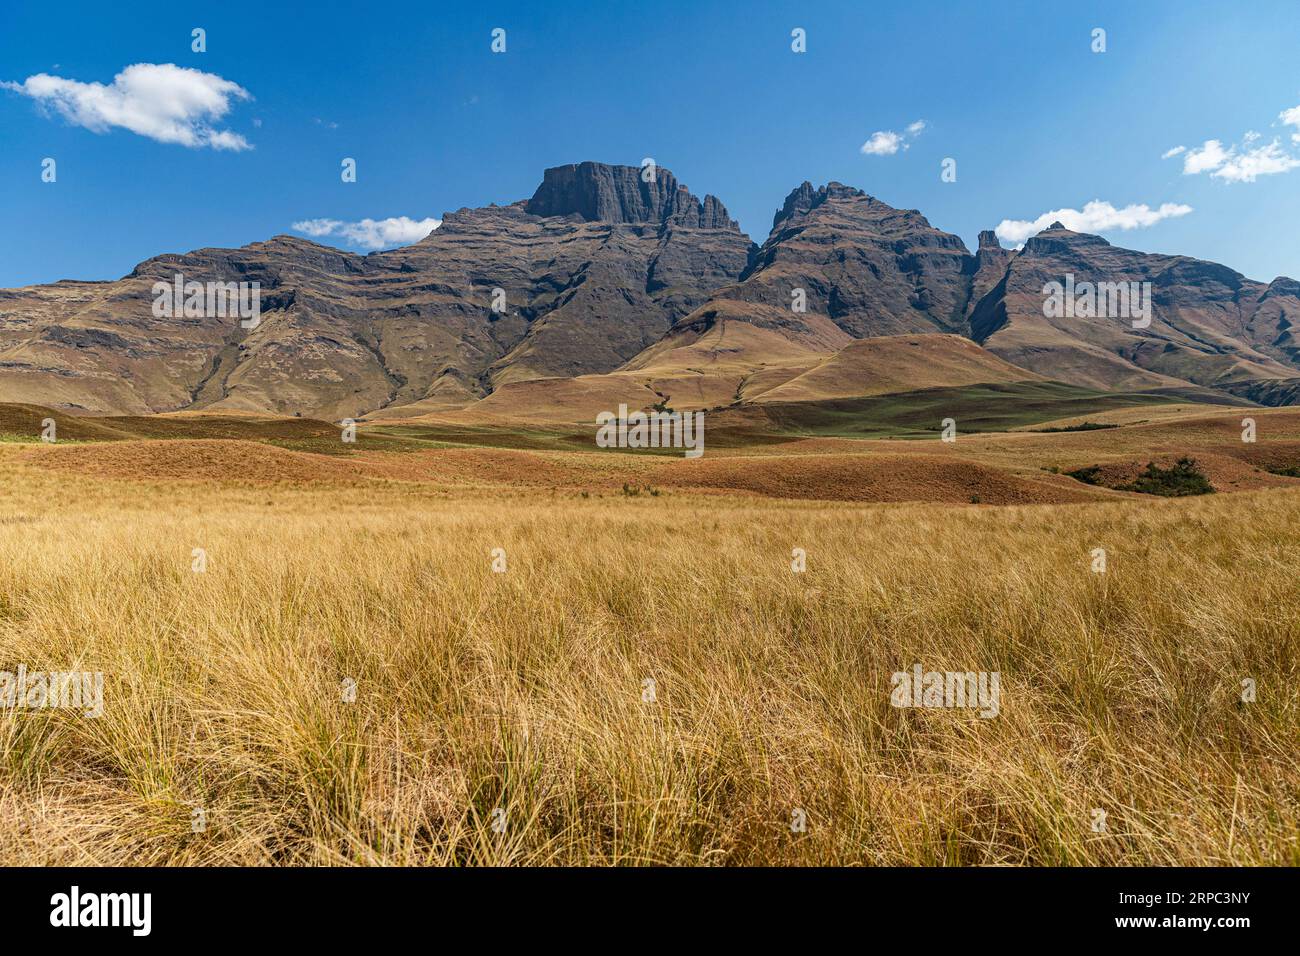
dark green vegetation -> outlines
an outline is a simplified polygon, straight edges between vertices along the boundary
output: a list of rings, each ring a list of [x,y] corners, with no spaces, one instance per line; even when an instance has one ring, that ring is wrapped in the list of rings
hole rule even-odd
[[[1078,432],[1109,429],[1120,427],[1117,423],[1099,423],[1086,421],[1076,425],[1053,427],[1031,430],[1037,433],[1049,433]]]
[[[1133,482],[1109,485],[1104,481],[1100,466],[1090,466],[1066,472],[1068,476],[1089,485],[1110,487],[1116,490],[1168,497],[1178,497],[1213,493],[1214,489],[1207,478],[1200,470],[1195,459],[1182,456],[1172,467],[1164,468],[1151,461]]]
[[[1093,485],[1100,485],[1100,467],[1096,465],[1065,472],[1066,475],[1086,484]]]
[[[1207,478],[1199,469],[1194,459],[1182,457],[1171,468],[1163,468],[1151,462],[1133,483],[1118,486],[1118,490],[1130,491],[1168,497],[1177,497],[1212,493],[1214,490]]]

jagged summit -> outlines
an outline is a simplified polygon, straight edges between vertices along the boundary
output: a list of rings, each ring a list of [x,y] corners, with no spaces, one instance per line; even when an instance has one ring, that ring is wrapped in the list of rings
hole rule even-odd
[[[864,191],[833,181],[815,190],[810,181],[805,181],[787,196],[781,209],[774,215],[773,226],[774,230],[782,223],[790,219],[807,213],[833,198],[856,198],[868,196]]]
[[[667,168],[655,167],[651,175],[639,167],[583,162],[546,169],[540,186],[523,207],[528,214],[542,217],[577,216],[585,220],[621,223],[661,223],[739,232],[738,224],[731,220],[724,205],[712,194],[699,201]]]
[[[1073,231],[1057,220],[1048,227],[1026,240],[1023,250],[1032,253],[1058,253],[1070,248],[1079,248],[1092,246],[1103,247],[1110,247],[1112,243],[1098,235]]]

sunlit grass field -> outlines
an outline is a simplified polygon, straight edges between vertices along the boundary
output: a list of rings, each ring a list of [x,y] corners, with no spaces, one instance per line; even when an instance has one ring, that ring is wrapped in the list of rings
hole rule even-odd
[[[103,671],[104,715],[96,720],[68,710],[0,709],[0,864],[571,864],[626,865],[1300,864],[1300,491],[1278,490],[1190,499],[1000,508],[922,504],[865,506],[667,493],[658,496],[461,488],[119,482],[41,472],[0,459],[0,669]],[[929,669],[1000,673],[1001,713],[891,707],[890,674],[920,664]],[[806,550],[806,572],[792,571],[792,548]],[[1106,573],[1092,571],[1094,548],[1106,549]],[[193,571],[195,547],[206,551],[206,571]],[[1244,680],[1255,681],[1255,701],[1242,702]]]

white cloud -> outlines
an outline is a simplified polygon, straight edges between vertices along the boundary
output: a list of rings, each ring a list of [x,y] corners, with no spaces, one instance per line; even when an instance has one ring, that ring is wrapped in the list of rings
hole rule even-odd
[[[236,83],[212,74],[168,64],[138,63],[124,68],[108,86],[97,82],[86,83],[43,73],[30,76],[22,82],[0,82],[0,86],[29,97],[72,123],[101,134],[116,126],[163,143],[176,143],[192,148],[206,147],[239,151],[253,148],[241,134],[213,128],[212,123],[223,118],[230,110],[233,100],[252,100],[251,94]]]
[[[1244,134],[1240,143],[1226,147],[1217,139],[1206,140],[1201,147],[1190,150],[1184,158],[1183,172],[1187,175],[1196,175],[1207,172],[1213,177],[1229,183],[1254,182],[1261,176],[1285,173],[1300,166],[1300,158],[1287,152],[1279,138],[1274,138],[1269,144],[1257,145],[1262,139],[1262,133],[1250,129]],[[1278,113],[1278,121],[1284,126],[1300,129],[1300,105]],[[1300,146],[1300,132],[1290,132],[1290,143]]]
[[[868,155],[892,155],[898,152],[902,139],[899,133],[889,131],[877,131],[872,134],[871,138],[859,148],[862,153]]]
[[[1186,147],[1182,145],[1179,145],[1168,150],[1162,154],[1161,159],[1167,159],[1181,154],[1186,151]]]
[[[905,126],[905,132],[901,134],[892,130],[876,131],[871,136],[860,148],[860,152],[866,155],[894,155],[901,149],[906,150],[910,148],[910,141],[920,135],[927,127],[926,121],[919,119]]]
[[[1072,231],[1090,233],[1129,230],[1148,227],[1168,218],[1176,218],[1193,212],[1192,207],[1180,204],[1166,203],[1154,209],[1145,204],[1132,204],[1118,209],[1109,202],[1094,200],[1085,205],[1082,210],[1060,209],[1044,213],[1032,221],[1018,220],[1004,220],[994,229],[998,238],[1010,244],[1019,245],[1057,221]]]
[[[1233,153],[1222,166],[1211,173],[1212,177],[1220,178],[1228,182],[1255,182],[1258,176],[1284,173],[1300,166],[1300,160],[1284,152],[1279,142],[1275,140],[1269,144],[1239,154]]]
[[[325,236],[334,232],[344,225],[340,220],[320,218],[318,219],[306,220],[293,223],[292,228],[297,231],[313,237]]]
[[[1221,141],[1214,139],[1206,141],[1201,147],[1190,149],[1184,158],[1183,171],[1185,175],[1194,175],[1220,167],[1228,159],[1229,151],[1224,150]]]
[[[1278,119],[1286,126],[1293,126],[1300,130],[1300,105],[1283,111],[1279,115]],[[1291,141],[1300,145],[1300,132],[1291,133]]]
[[[357,222],[346,222],[333,219],[322,218],[299,221],[292,224],[294,230],[315,238],[327,236],[338,236],[346,240],[349,244],[369,249],[382,249],[412,244],[422,239],[441,225],[441,220],[430,218],[415,220],[404,216],[380,220],[364,219]]]
[[[1286,153],[1277,139],[1263,146],[1246,148],[1261,137],[1257,133],[1251,132],[1246,134],[1240,147],[1234,146],[1224,149],[1219,140],[1207,140],[1201,148],[1190,151],[1184,159],[1184,174],[1191,175],[1209,172],[1211,176],[1231,183],[1240,182],[1254,182],[1259,176],[1283,173],[1300,166],[1300,160]]]

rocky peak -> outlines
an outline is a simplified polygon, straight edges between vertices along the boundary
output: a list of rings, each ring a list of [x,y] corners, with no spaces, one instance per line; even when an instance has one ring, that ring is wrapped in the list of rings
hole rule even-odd
[[[1261,297],[1261,300],[1274,297],[1285,296],[1300,298],[1300,282],[1285,276],[1279,276],[1270,283]]]
[[[807,213],[833,198],[853,198],[866,197],[866,192],[837,182],[831,182],[815,190],[809,181],[804,181],[801,185],[791,192],[786,198],[782,208],[774,215],[773,226],[774,230],[785,221]]]
[[[667,168],[655,167],[653,178],[646,177],[640,167],[608,165],[591,161],[545,169],[543,181],[524,208],[528,214],[541,217],[578,216],[584,220],[623,223],[670,224],[739,232],[739,228],[716,197],[709,195],[699,201]]]
[[[991,230],[982,230],[978,236],[978,251],[983,252],[989,252],[1004,251],[996,235],[995,231]]]
[[[1058,221],[1026,241],[1022,252],[1031,255],[1053,255],[1066,253],[1071,249],[1081,249],[1087,247],[1110,247],[1110,243],[1100,236],[1072,231]]]

